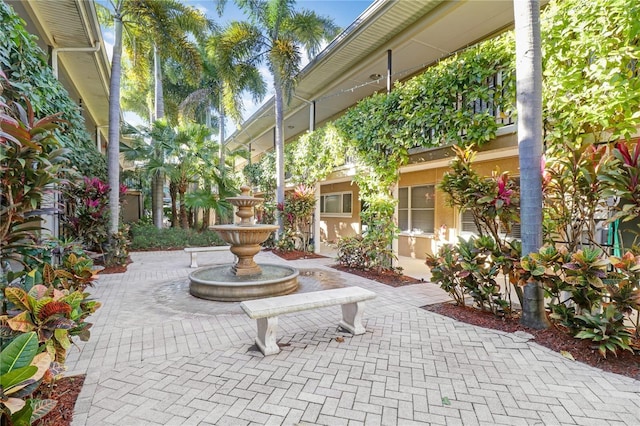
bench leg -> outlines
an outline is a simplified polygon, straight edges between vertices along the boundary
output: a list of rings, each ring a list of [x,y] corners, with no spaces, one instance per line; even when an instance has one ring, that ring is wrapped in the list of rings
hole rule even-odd
[[[197,253],[195,252],[191,252],[191,263],[190,267],[192,268],[196,268],[198,267],[197,260]]]
[[[257,335],[255,342],[259,349],[265,356],[279,353],[280,349],[276,342],[276,334],[278,319],[277,317],[271,317],[269,318],[261,318],[257,319]]]
[[[354,335],[364,334],[367,331],[362,323],[362,319],[364,308],[364,301],[361,302],[349,303],[342,305],[343,318],[339,325]]]

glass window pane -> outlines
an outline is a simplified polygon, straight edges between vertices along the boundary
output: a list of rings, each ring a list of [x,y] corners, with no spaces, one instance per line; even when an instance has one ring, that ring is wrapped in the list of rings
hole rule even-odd
[[[399,208],[408,208],[408,188],[399,188],[399,194],[398,192],[399,198],[399,205],[398,203]]]
[[[434,232],[434,210],[412,210],[412,219],[411,230],[415,232],[432,233]]]
[[[399,210],[398,215],[398,225],[401,231],[409,231],[408,216],[408,211],[406,210]]]
[[[329,195],[325,196],[325,212],[328,213],[341,213],[340,205],[341,197],[340,195]]]
[[[325,196],[321,196],[320,199],[320,212],[323,213],[325,212],[324,202],[325,200]]]
[[[461,227],[463,232],[467,232],[478,233],[478,231],[474,221],[473,220],[473,216],[471,210],[466,210],[462,213],[461,222]]]
[[[352,196],[350,193],[346,193],[344,194],[343,195],[343,201],[342,212],[345,213],[351,213],[352,211],[351,200],[352,202]]]
[[[434,186],[430,185],[430,186],[411,187],[411,208],[434,208],[435,203],[434,196]]]

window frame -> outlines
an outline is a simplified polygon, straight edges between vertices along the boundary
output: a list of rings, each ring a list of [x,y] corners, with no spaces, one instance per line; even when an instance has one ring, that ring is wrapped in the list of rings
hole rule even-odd
[[[353,191],[340,191],[336,192],[324,193],[320,195],[320,213],[321,217],[353,217],[353,208],[354,202],[353,195]],[[340,196],[339,200],[340,206],[340,213],[332,212],[326,212],[325,204],[327,196]],[[345,207],[344,198],[345,195],[349,195],[351,199],[350,207],[350,211],[346,212],[344,211]]]
[[[398,187],[398,225],[400,228],[400,211],[407,211],[407,216],[408,230],[400,230],[400,235],[423,236],[433,236],[435,232],[435,221],[436,205],[435,201],[436,191],[436,184],[421,184],[417,185]],[[411,203],[412,197],[412,191],[416,188],[424,188],[429,186],[434,200],[433,207],[412,207]],[[413,214],[418,211],[431,211],[433,216],[432,230],[428,231],[415,231],[413,225]],[[407,190],[407,207],[405,208],[400,207],[400,191],[405,189]]]

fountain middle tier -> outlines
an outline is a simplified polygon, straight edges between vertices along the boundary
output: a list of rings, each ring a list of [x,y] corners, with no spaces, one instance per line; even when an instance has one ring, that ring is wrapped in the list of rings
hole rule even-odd
[[[260,245],[268,238],[271,233],[278,229],[278,225],[253,225],[249,226],[227,225],[218,225],[212,227],[224,241],[231,245],[230,250],[233,254],[237,256],[237,262],[233,265],[232,270],[234,274],[239,276],[248,275],[258,275],[262,272],[260,266],[255,262],[253,258],[261,249]]]

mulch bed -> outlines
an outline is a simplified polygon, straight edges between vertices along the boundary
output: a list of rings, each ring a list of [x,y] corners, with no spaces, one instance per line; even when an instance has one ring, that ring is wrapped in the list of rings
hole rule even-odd
[[[272,252],[283,259],[288,260],[311,259],[325,258],[327,257],[312,252],[308,252],[295,250],[291,251],[285,251],[277,250],[273,249]]]
[[[519,315],[513,315],[509,317],[499,318],[488,312],[484,312],[472,307],[461,307],[449,302],[424,306],[423,309],[456,319],[463,322],[487,328],[508,332],[523,331],[534,336],[534,341],[539,344],[559,353],[567,352],[577,361],[611,372],[640,380],[640,355],[635,355],[629,351],[618,351],[617,358],[613,353],[608,353],[606,358],[602,357],[597,348],[591,341],[574,338],[558,325],[552,325],[549,329],[539,330],[524,327],[519,321]]]
[[[43,399],[53,399],[58,401],[55,407],[46,416],[34,423],[35,426],[70,426],[72,422],[75,403],[84,383],[85,375],[64,377],[58,380],[51,386],[42,385],[34,395],[34,398]]]
[[[458,306],[451,302],[423,306],[422,308],[460,321],[478,326],[507,332],[524,331],[534,336],[534,341],[539,344],[559,353],[570,354],[575,360],[604,370],[640,380],[640,354],[635,354],[629,351],[618,351],[617,356],[609,352],[606,358],[602,357],[596,345],[588,340],[576,339],[569,334],[560,326],[553,324],[550,328],[543,330],[537,330],[526,327],[521,324],[519,314],[499,318],[490,313],[468,306],[464,307]],[[374,271],[366,271],[333,264],[334,269],[354,274],[394,287],[423,283],[425,281],[388,271],[379,274]],[[636,340],[632,346],[640,349],[640,341]]]
[[[340,271],[350,273],[356,275],[375,281],[394,287],[398,287],[415,284],[424,283],[423,280],[400,274],[390,271],[382,271],[379,273],[376,271],[351,268],[340,265],[332,265],[331,267]]]

